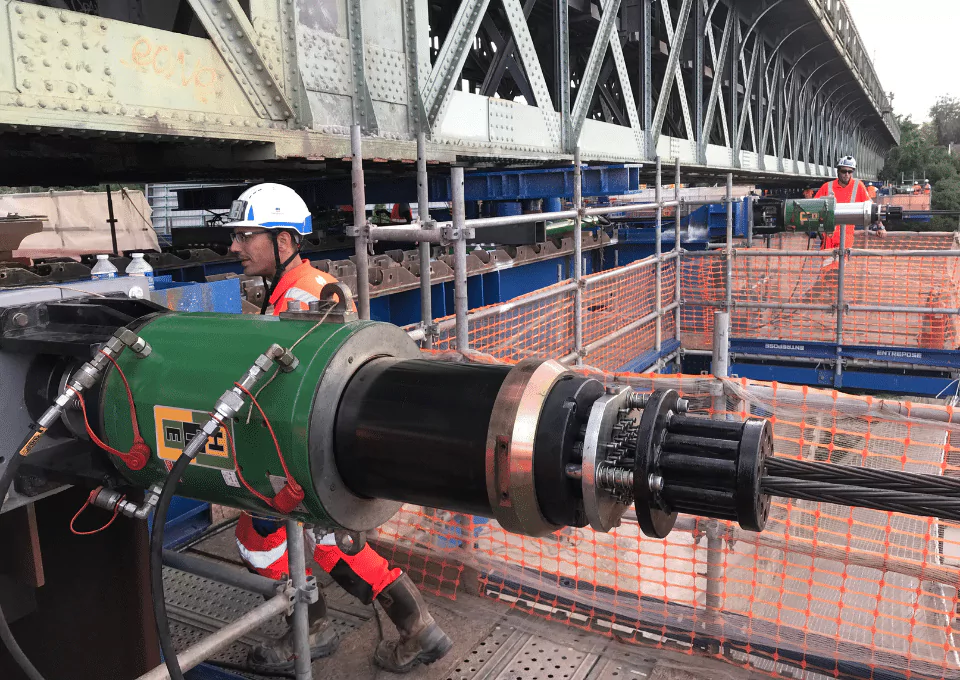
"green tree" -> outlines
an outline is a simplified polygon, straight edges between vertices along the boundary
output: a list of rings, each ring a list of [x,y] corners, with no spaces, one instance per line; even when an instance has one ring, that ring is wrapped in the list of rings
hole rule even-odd
[[[944,179],[956,176],[960,171],[960,157],[950,155],[946,147],[938,145],[937,134],[934,123],[917,124],[909,117],[897,117],[901,127],[901,140],[900,145],[891,149],[887,156],[884,168],[880,174],[881,179],[899,183],[904,176],[908,181],[914,177],[918,179],[929,179],[932,184]]]
[[[960,98],[941,96],[930,110],[931,125],[938,145],[946,147],[951,143],[960,143]]]
[[[955,175],[940,180],[933,186],[932,205],[932,210],[948,210],[960,213],[960,177]],[[940,216],[934,218],[932,222],[933,227],[939,231],[949,231],[957,229],[960,215]]]

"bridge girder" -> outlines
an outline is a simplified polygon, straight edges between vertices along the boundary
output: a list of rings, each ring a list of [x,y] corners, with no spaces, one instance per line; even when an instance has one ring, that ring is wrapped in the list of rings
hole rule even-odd
[[[416,133],[427,133],[429,158],[443,163],[508,164],[569,161],[577,144],[585,161],[636,162],[679,158],[686,172],[705,177],[725,173],[796,182],[831,176],[837,156],[856,154],[863,178],[875,177],[900,131],[843,0],[356,0],[181,0],[180,4],[142,0],[44,0],[44,4],[2,0],[0,38],[9,45],[0,55],[0,182],[8,184],[91,184],[99,181],[278,177],[308,174],[349,155],[349,126],[361,124],[366,156],[401,163],[416,159]]]

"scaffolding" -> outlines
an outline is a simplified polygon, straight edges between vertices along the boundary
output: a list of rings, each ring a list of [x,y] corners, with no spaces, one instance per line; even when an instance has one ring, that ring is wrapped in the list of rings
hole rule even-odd
[[[806,235],[734,239],[732,177],[726,182],[727,236],[721,249],[691,253],[680,248],[680,210],[673,210],[674,249],[660,250],[665,210],[680,206],[678,166],[671,200],[665,200],[659,161],[654,202],[587,208],[578,190],[569,211],[465,220],[462,168],[452,168],[452,220],[438,223],[427,219],[404,227],[375,227],[358,217],[355,229],[361,314],[370,314],[364,262],[368,244],[380,238],[453,246],[456,314],[434,321],[426,297],[421,324],[408,330],[436,360],[514,363],[532,355],[558,359],[609,384],[629,385],[641,391],[678,389],[696,411],[716,419],[768,418],[773,423],[776,455],[787,458],[943,475],[960,474],[960,417],[951,406],[916,404],[726,377],[721,356],[715,376],[664,376],[655,373],[683,351],[710,353],[712,335],[769,339],[786,346],[800,342],[832,342],[838,373],[844,365],[843,348],[852,344],[955,349],[959,252],[954,235],[859,237],[852,249],[808,250]],[[536,615],[633,643],[717,657],[742,667],[799,678],[960,678],[960,650],[954,637],[960,582],[960,526],[949,521],[797,500],[776,500],[765,532],[752,535],[725,521],[684,518],[666,540],[646,538],[629,518],[609,535],[571,526],[541,540],[510,534],[492,520],[407,505],[372,538],[386,557],[411,572],[423,589],[452,598],[463,588]],[[466,242],[486,226],[569,218],[576,221],[573,278],[504,303],[467,310]],[[652,257],[600,273],[584,274],[579,226],[585,214],[655,214],[656,250]],[[355,162],[355,216],[363,216],[362,164]],[[896,288],[895,304],[880,304],[881,292]],[[729,326],[715,327],[716,311],[728,314]],[[422,267],[422,291],[429,294],[429,268]],[[425,164],[419,164],[418,185],[425,188]],[[579,188],[579,157],[574,155],[575,186]],[[354,159],[360,158],[359,135],[355,135]]]

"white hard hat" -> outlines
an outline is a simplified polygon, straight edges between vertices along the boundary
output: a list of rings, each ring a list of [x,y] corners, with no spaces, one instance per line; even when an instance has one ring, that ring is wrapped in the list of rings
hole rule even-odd
[[[265,229],[292,230],[301,235],[312,233],[312,219],[311,214],[305,202],[293,189],[283,185],[272,183],[263,183],[254,186],[243,192],[238,199],[233,202],[226,227],[257,226]]]
[[[841,158],[837,165],[837,168],[846,167],[856,171],[857,164],[856,159],[852,156],[848,155]]]

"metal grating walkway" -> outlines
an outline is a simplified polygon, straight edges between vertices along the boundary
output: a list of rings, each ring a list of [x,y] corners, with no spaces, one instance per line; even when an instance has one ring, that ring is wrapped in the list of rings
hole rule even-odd
[[[495,600],[457,593],[457,600],[427,596],[432,615],[454,640],[454,647],[444,659],[430,666],[418,668],[405,677],[414,680],[681,680],[742,680],[769,677],[714,660],[666,651],[626,645],[607,637],[532,617]],[[207,633],[230,622],[262,602],[260,596],[173,569],[165,569],[164,580],[172,631],[178,648],[191,644]],[[391,680],[399,677],[376,668],[371,659],[379,637],[371,608],[354,600],[323,574],[318,578],[341,641],[337,654],[314,662],[314,679]],[[284,619],[278,617],[259,630],[237,642],[214,658],[218,661],[242,665],[251,646],[284,633]],[[238,561],[231,540],[224,539],[225,532],[213,535],[191,548],[194,552],[232,562]],[[234,677],[261,680],[267,677],[244,671],[206,672],[201,668],[192,673],[191,680]],[[397,634],[381,611],[384,633],[389,639]]]

